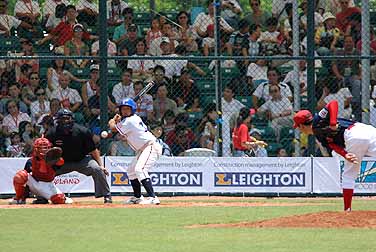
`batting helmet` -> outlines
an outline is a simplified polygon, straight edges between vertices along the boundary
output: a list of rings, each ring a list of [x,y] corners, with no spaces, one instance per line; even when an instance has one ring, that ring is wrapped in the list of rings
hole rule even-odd
[[[120,103],[118,107],[119,107],[120,110],[122,106],[127,106],[131,108],[132,114],[134,114],[136,112],[137,106],[136,102],[133,99],[129,98],[124,98]]]
[[[56,115],[56,121],[58,126],[63,128],[64,129],[71,129],[73,126],[74,122],[73,118],[73,114],[70,110],[63,108],[59,110]]]

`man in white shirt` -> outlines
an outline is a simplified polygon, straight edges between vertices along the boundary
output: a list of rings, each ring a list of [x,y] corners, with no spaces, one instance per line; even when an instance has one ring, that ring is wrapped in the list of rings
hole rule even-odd
[[[236,113],[239,113],[240,109],[244,107],[246,107],[241,102],[233,98],[234,96],[234,92],[232,87],[231,86],[227,86],[224,90],[222,100],[222,117],[223,121],[222,128],[223,150],[223,156],[226,157],[232,156],[231,145],[232,141],[231,134],[232,134],[230,124],[230,120],[232,116]]]
[[[82,103],[82,99],[77,90],[68,87],[70,82],[70,77],[67,73],[63,73],[59,78],[59,86],[57,89],[53,91],[51,95],[51,99],[56,98],[59,100],[63,108],[66,108],[73,112],[77,112],[79,108]]]
[[[0,34],[9,36],[10,34],[10,30],[13,28],[18,28],[19,26],[24,28],[27,29],[33,29],[32,25],[22,21],[15,17],[7,14],[7,6],[8,6],[6,1],[0,1]]]
[[[119,103],[125,98],[133,98],[135,95],[134,86],[132,80],[132,69],[127,68],[123,73],[122,78],[122,82],[120,82],[114,86],[112,93],[113,97],[114,97],[117,104],[121,104]]]

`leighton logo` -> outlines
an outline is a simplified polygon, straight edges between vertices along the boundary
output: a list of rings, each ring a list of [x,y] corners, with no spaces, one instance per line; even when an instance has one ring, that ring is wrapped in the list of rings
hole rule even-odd
[[[202,186],[202,172],[153,172],[155,173],[150,173],[150,177],[153,185],[158,186]],[[126,172],[111,172],[111,186],[129,186],[130,182]]]
[[[240,186],[243,187],[305,187],[305,173],[271,173],[246,173],[238,172],[236,173],[215,173],[214,176],[215,183],[213,184],[217,187],[223,187],[227,186],[236,187]]]
[[[376,161],[363,161],[361,162],[360,171],[357,178],[355,182],[358,183],[376,183]],[[341,161],[340,164],[341,168],[341,172],[343,173],[344,165],[344,161]],[[342,175],[341,177],[341,183],[342,181]]]

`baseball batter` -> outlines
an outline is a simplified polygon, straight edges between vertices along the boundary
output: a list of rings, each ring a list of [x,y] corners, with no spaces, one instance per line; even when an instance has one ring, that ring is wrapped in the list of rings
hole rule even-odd
[[[300,110],[294,117],[294,128],[298,128],[302,133],[314,135],[321,144],[331,152],[332,150],[345,158],[345,164],[342,179],[342,183],[344,203],[344,211],[351,211],[351,207],[353,192],[355,184],[355,180],[360,170],[360,163],[364,156],[376,157],[376,129],[370,125],[368,125],[341,118],[337,118],[338,112],[338,102],[334,100],[313,116],[309,110]]]
[[[55,170],[64,165],[64,161],[61,157],[58,162],[53,165],[48,165],[44,158],[47,152],[52,146],[52,145],[47,138],[41,137],[34,141],[32,158],[28,160],[24,170],[21,170],[17,172],[13,179],[14,188],[16,193],[16,197],[9,202],[11,204],[26,204],[25,193],[25,186],[27,185],[32,193],[49,200],[54,204],[68,204],[73,203],[72,199],[67,197],[57,188],[53,182],[56,174]]]
[[[136,155],[129,167],[127,172],[135,195],[126,201],[127,204],[160,204],[160,201],[154,192],[148,171],[152,168],[154,164],[162,154],[162,146],[158,143],[156,138],[152,133],[148,131],[147,127],[139,116],[135,114],[137,107],[135,101],[129,98],[124,98],[119,105],[119,109],[120,115],[116,114],[109,122],[109,126],[112,131],[117,131],[122,135],[126,137],[129,145],[136,151]],[[141,183],[150,197],[148,199],[144,199],[141,193]]]

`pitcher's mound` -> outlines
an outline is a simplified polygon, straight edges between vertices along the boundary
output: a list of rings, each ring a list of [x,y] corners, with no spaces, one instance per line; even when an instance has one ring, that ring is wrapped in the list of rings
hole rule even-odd
[[[190,226],[190,228],[205,227],[220,227],[224,228],[229,227],[252,228],[279,228],[283,227],[290,228],[376,228],[376,211],[363,211],[341,212],[331,212],[327,211],[327,212],[312,213],[308,214],[291,216],[272,219],[254,222],[247,222],[228,224],[219,224],[197,225]]]

